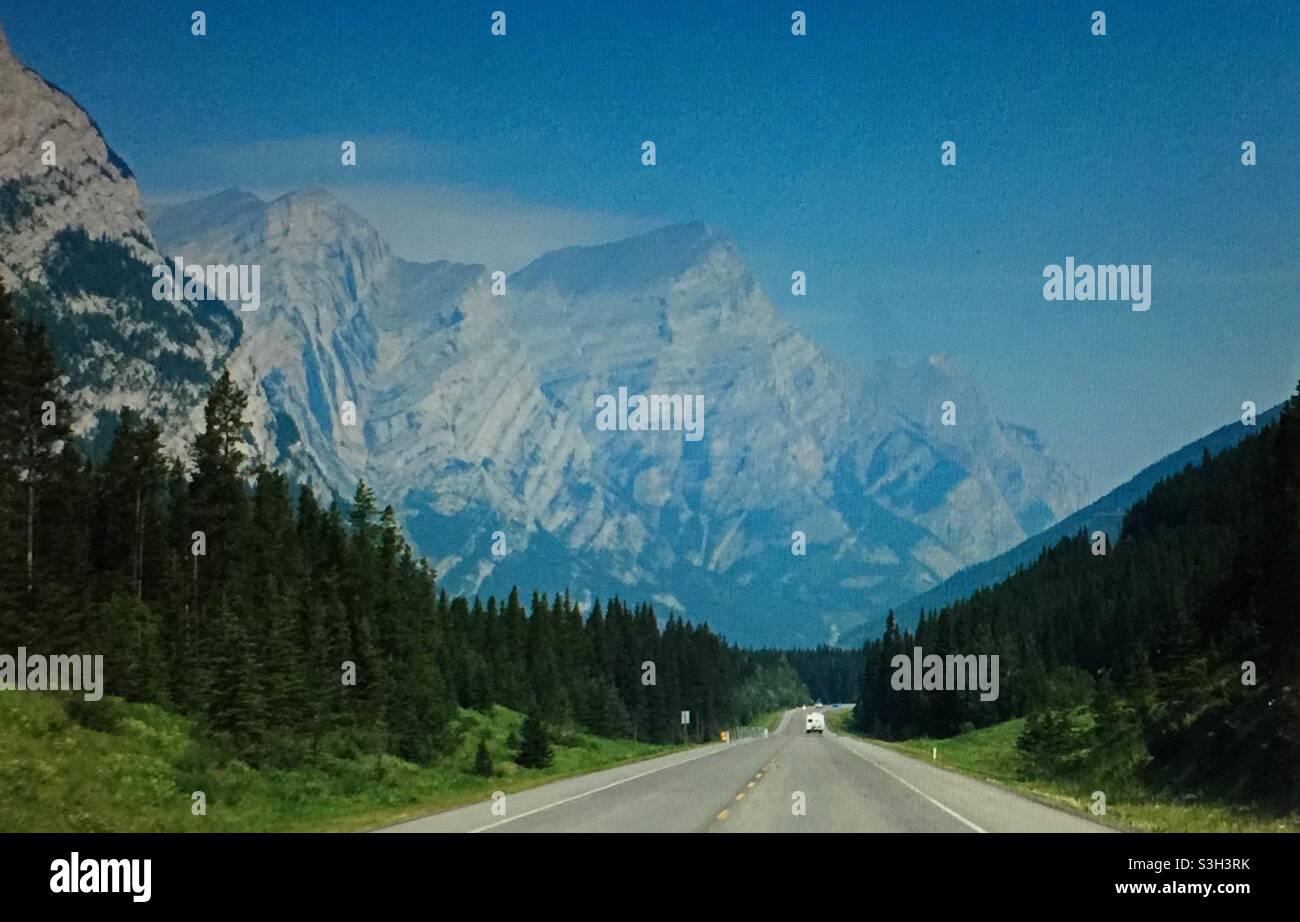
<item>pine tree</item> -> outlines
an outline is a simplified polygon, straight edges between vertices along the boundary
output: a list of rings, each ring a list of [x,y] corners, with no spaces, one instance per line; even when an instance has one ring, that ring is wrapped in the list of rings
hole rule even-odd
[[[1078,755],[1071,721],[1067,713],[1050,709],[1030,715],[1017,742],[1017,747],[1022,757],[1023,774],[1028,777],[1059,777],[1066,772],[1073,758]]]
[[[532,599],[532,614],[528,621],[527,658],[529,685],[533,695],[539,717],[551,724],[562,724],[570,717],[567,700],[561,682],[550,606],[546,596],[535,592]]]
[[[157,615],[149,606],[129,595],[117,595],[100,607],[99,622],[106,627],[108,635],[104,640],[105,668],[109,693],[135,700],[165,705],[169,702],[166,660],[163,653],[161,633]]]
[[[1112,797],[1136,783],[1148,757],[1141,723],[1116,693],[1114,686],[1108,676],[1102,676],[1096,683],[1092,705],[1094,719],[1086,767],[1094,783],[1106,785]]]
[[[518,765],[525,768],[544,768],[550,765],[553,757],[546,733],[541,721],[533,715],[527,715],[522,728],[520,748],[515,760]]]
[[[9,292],[0,283],[0,644],[7,647],[28,639],[21,633],[18,623],[24,616],[22,607],[18,603],[19,580],[22,570],[20,518],[18,514],[21,485],[17,476],[17,463],[21,415],[16,398],[16,384],[14,377],[18,362],[18,327]]]
[[[504,609],[499,617],[492,647],[494,666],[494,687],[499,697],[498,702],[511,709],[528,713],[535,711],[536,703],[528,684],[527,648],[528,642],[528,618],[519,599],[517,588],[512,588]]]
[[[87,513],[94,505],[93,474],[72,442],[65,442],[57,457],[47,470],[39,500],[39,514],[35,523],[35,545],[37,557],[46,578],[40,580],[35,593],[23,593],[20,611],[29,617],[21,636],[29,646],[40,645],[61,650],[81,645],[100,636],[94,621],[97,575],[90,557],[90,523]]]
[[[36,531],[40,497],[66,441],[70,437],[71,408],[60,387],[61,372],[43,326],[31,317],[18,323],[16,341],[7,347],[11,366],[5,376],[4,413],[5,419],[0,428],[11,442],[9,446],[25,498],[25,556],[24,567],[26,591],[30,594],[36,586],[37,566]]]
[[[195,471],[190,484],[192,525],[205,533],[206,554],[201,565],[199,556],[193,557],[195,580],[195,604],[206,598],[222,598],[233,583],[239,558],[239,537],[246,529],[248,503],[246,493],[244,444],[249,421],[245,419],[247,396],[235,386],[226,368],[210,389],[204,410],[205,428],[195,439],[191,452]]]
[[[489,777],[493,775],[494,771],[493,763],[485,741],[484,739],[480,739],[476,751],[473,769],[474,774],[483,777]]]
[[[95,543],[98,567],[119,571],[127,578],[129,591],[139,600],[144,598],[146,565],[157,568],[162,551],[158,543],[160,528],[159,498],[166,483],[167,469],[161,446],[161,427],[153,420],[144,420],[131,408],[122,408],[114,438],[99,471],[99,496]],[[155,553],[147,555],[147,547]]]

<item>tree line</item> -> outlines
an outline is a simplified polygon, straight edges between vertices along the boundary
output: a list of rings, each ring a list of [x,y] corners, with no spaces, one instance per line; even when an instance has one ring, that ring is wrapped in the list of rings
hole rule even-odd
[[[807,687],[810,699],[828,704],[835,703],[851,703],[859,699],[862,676],[860,651],[853,649],[842,649],[824,644],[814,648],[805,648],[780,651],[765,651],[783,658],[795,671]]]
[[[1300,386],[1277,420],[1235,446],[1161,481],[1127,512],[1119,542],[1106,549],[1082,532],[1045,550],[1032,565],[963,601],[923,615],[914,631],[900,631],[891,614],[882,637],[866,643],[862,658],[862,689],[855,717],[862,731],[887,738],[947,736],[1015,717],[1029,716],[1020,742],[1026,773],[1068,778],[1118,791],[1139,784],[1181,793],[1198,792],[1289,809],[1300,807]],[[999,699],[985,703],[972,693],[896,691],[891,687],[893,657],[917,646],[927,654],[999,654],[1002,680]]]
[[[392,753],[416,762],[430,762],[454,744],[446,736],[455,708],[511,707],[546,725],[656,742],[683,738],[680,711],[691,711],[690,738],[700,739],[806,694],[787,663],[742,652],[706,627],[671,616],[662,625],[652,606],[614,598],[584,610],[568,593],[466,599],[438,590],[435,573],[405,540],[394,512],[363,481],[343,504],[250,459],[246,398],[225,371],[212,383],[203,411],[204,425],[181,458],[167,456],[159,423],[123,408],[104,457],[91,460],[79,448],[58,362],[39,321],[16,316],[8,295],[0,288],[0,648],[104,653],[106,691],[194,716],[209,736],[253,763],[293,764],[322,754]]]

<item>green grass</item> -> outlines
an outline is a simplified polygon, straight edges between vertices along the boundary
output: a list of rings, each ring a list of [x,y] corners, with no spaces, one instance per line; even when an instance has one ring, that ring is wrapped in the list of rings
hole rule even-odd
[[[460,710],[452,726],[456,747],[433,766],[418,766],[390,756],[324,760],[308,768],[258,770],[234,759],[215,763],[201,755],[192,720],[149,706],[105,697],[96,710],[98,730],[71,719],[60,695],[26,692],[0,695],[0,831],[293,831],[365,829],[484,799],[497,790],[511,793],[561,778],[659,755],[682,748],[572,734],[553,741],[554,763],[546,769],[521,769],[510,761],[509,739],[522,725],[522,715],[499,706],[489,714]],[[488,779],[472,774],[473,757],[480,737],[486,737],[496,774]],[[202,789],[208,799],[206,816],[191,815],[191,793]]]
[[[851,726],[851,709],[831,713],[829,720],[834,731],[863,737],[879,745],[948,769],[1001,785],[1051,805],[1068,809],[1117,828],[1155,832],[1239,832],[1300,831],[1300,818],[1267,816],[1238,806],[1200,801],[1175,802],[1146,792],[1122,800],[1108,799],[1106,816],[1094,817],[1089,810],[1091,792],[1067,782],[1021,779],[1018,774],[1019,760],[1016,742],[1024,725],[1023,717],[946,739],[917,738],[899,742],[881,741],[855,732]],[[937,748],[938,758],[932,760],[932,751]]]

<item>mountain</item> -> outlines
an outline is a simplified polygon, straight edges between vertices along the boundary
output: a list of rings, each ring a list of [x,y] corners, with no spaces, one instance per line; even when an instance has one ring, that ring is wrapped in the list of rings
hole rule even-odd
[[[939,585],[893,608],[901,629],[914,627],[922,611],[935,611],[971,595],[980,589],[992,586],[1035,561],[1044,550],[1082,531],[1090,535],[1097,530],[1105,531],[1111,544],[1118,541],[1125,513],[1159,482],[1201,462],[1206,453],[1215,456],[1277,419],[1282,409],[1282,404],[1258,415],[1256,428],[1247,427],[1239,422],[1228,424],[1162,458],[1104,496],[1002,554],[961,570]],[[878,612],[872,618],[845,634],[838,642],[841,647],[856,647],[880,634],[885,624],[885,612]]]
[[[393,298],[396,261],[374,231],[344,205],[318,191],[297,192],[267,203],[247,193],[231,190],[179,208],[169,208],[154,216],[153,227],[169,254],[191,264],[231,264],[260,266],[260,304],[257,310],[239,312],[244,334],[227,362],[238,384],[255,395],[250,407],[255,437],[264,460],[324,487],[348,496],[365,467],[366,447],[361,427],[344,424],[344,403],[354,403],[358,420],[366,418],[376,364],[378,332],[371,317]]]
[[[972,385],[941,355],[912,368],[883,363],[855,375],[831,361],[776,311],[725,234],[704,224],[677,225],[610,244],[548,252],[507,279],[505,297],[494,296],[485,268],[446,262],[415,264],[394,257],[367,222],[321,191],[294,193],[268,203],[234,190],[159,212],[153,225],[167,252],[198,262],[253,262],[263,266],[263,308],[242,316],[246,334],[230,362],[245,385],[264,391],[266,430],[278,433],[271,459],[321,478],[345,496],[358,476],[397,501],[405,528],[454,591],[506,592],[512,583],[567,582],[579,596],[629,594],[725,628],[729,636],[752,642],[820,642],[858,621],[877,604],[910,597],[968,564],[1006,549],[1077,506],[1083,485],[1026,430],[997,421]],[[679,432],[602,431],[595,426],[596,398],[624,388],[631,393],[704,396],[704,438],[694,442]],[[949,398],[959,405],[959,426],[942,426],[939,408]],[[357,405],[358,426],[337,424],[344,399]],[[807,535],[807,556],[790,553],[795,530]],[[499,532],[507,553],[493,554],[493,535]],[[793,611],[818,612],[802,622]]]
[[[405,530],[451,591],[507,593],[510,586],[569,585],[577,599],[620,594],[707,622],[746,643],[809,644],[831,640],[875,611],[936,585],[962,567],[1001,553],[1078,506],[1083,486],[1029,431],[996,419],[972,384],[942,355],[910,367],[887,363],[852,371],[831,360],[783,318],[759,288],[736,247],[720,230],[700,223],[671,226],[616,243],[548,252],[510,277],[501,297],[483,266],[400,260],[363,218],[321,190],[295,191],[269,202],[237,189],[160,209],[147,220],[130,170],[75,101],[21,65],[0,42],[0,281],[15,289],[18,306],[46,321],[82,414],[76,428],[93,453],[108,433],[107,415],[127,404],[162,418],[168,450],[179,455],[199,422],[203,390],[223,365],[249,394],[254,456],[345,500],[362,477],[396,506]],[[596,426],[596,399],[621,390],[703,400],[702,438],[677,431],[606,431]],[[261,291],[255,311],[203,296],[175,302],[153,298],[153,268],[177,261],[258,269]],[[958,425],[941,425],[941,404],[958,405]],[[807,555],[791,554],[795,531],[806,535]],[[54,141],[55,163],[42,163],[45,140]]]
[[[91,444],[101,443],[109,434],[101,423],[124,405],[147,411],[164,423],[168,450],[178,451],[196,421],[196,412],[214,369],[239,341],[239,322],[222,301],[155,301],[152,269],[164,261],[144,216],[135,179],[126,164],[106,144],[93,120],[72,98],[20,63],[0,30],[0,283],[13,292],[19,313],[35,313],[47,325],[64,367],[69,369],[68,389],[81,409],[73,430]]]
[[[586,427],[617,493],[633,500],[639,518],[668,543],[659,566],[706,574],[720,592],[715,603],[745,610],[748,630],[772,639],[821,641],[859,618],[872,599],[902,598],[939,581],[968,561],[982,559],[1078,506],[1083,485],[1046,452],[1031,433],[996,421],[973,386],[940,355],[912,368],[882,362],[857,377],[831,360],[784,319],[758,287],[733,244],[713,227],[693,224],[665,228],[625,241],[546,254],[511,278],[508,301],[513,322],[540,373],[542,386],[558,407],[591,409],[597,396],[625,386],[630,393],[704,394],[707,436],[697,444],[668,433],[599,432]],[[791,609],[826,612],[819,627],[788,625]],[[947,398],[958,402],[958,426],[941,425],[940,407]],[[808,556],[791,556],[791,534],[795,529],[807,534]]]
[[[347,498],[359,477],[396,502],[406,528],[454,590],[475,591],[490,572],[530,587],[545,573],[574,576],[585,589],[591,582],[582,572],[544,557],[545,535],[574,530],[575,523],[606,520],[614,504],[592,478],[590,450],[573,415],[556,411],[541,391],[522,344],[512,336],[501,300],[490,296],[486,269],[447,262],[416,264],[395,258],[366,221],[325,193],[309,189],[267,203],[235,190],[159,212],[154,225],[169,251],[195,262],[249,262],[263,266],[262,308],[244,315],[245,337],[230,360],[237,381],[262,393],[263,446],[268,460]],[[490,554],[491,535],[505,531],[508,552],[502,561]],[[356,425],[344,421],[345,401],[355,405]],[[615,591],[616,581],[599,587],[603,596]]]

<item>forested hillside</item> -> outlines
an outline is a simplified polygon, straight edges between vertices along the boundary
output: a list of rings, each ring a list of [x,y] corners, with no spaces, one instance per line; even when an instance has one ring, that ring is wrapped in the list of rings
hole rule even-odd
[[[825,645],[813,649],[800,649],[785,651],[783,655],[805,684],[812,699],[826,703],[848,703],[858,700],[862,677],[860,651],[841,649]]]
[[[246,399],[224,372],[209,390],[202,430],[185,458],[165,457],[157,424],[129,410],[122,410],[107,454],[93,463],[77,449],[58,367],[42,327],[15,315],[8,295],[0,290],[0,651],[105,654],[106,692],[196,717],[207,734],[254,764],[295,765],[319,753],[387,753],[426,763],[450,745],[444,731],[457,706],[487,710],[494,703],[530,714],[542,725],[584,728],[596,734],[656,741],[681,739],[680,710],[691,710],[690,738],[698,739],[806,695],[788,664],[743,653],[706,628],[671,617],[661,627],[651,606],[612,600],[583,612],[567,593],[500,600],[451,598],[438,590],[431,568],[413,555],[393,515],[362,482],[346,509],[295,486],[274,470],[247,467]]]
[[[1031,566],[968,599],[923,615],[915,632],[900,632],[891,615],[883,638],[866,643],[862,696],[857,718],[861,730],[886,737],[944,736],[1030,714],[1020,745],[1030,772],[1107,782],[1114,787],[1137,781],[1186,794],[1200,792],[1287,808],[1300,806],[1300,450],[1300,389],[1274,422],[1237,445],[1161,481],[1127,512],[1120,541],[1099,556],[1084,533],[1058,542]],[[916,646],[929,653],[998,654],[1001,667],[1001,695],[985,703],[972,693],[893,691],[891,658]]]
[[[896,621],[902,627],[912,627],[921,612],[940,609],[970,596],[979,589],[992,587],[1023,567],[1031,565],[1045,549],[1081,531],[1105,530],[1111,540],[1119,537],[1125,512],[1162,480],[1203,459],[1206,452],[1216,456],[1256,431],[1235,420],[1163,457],[1102,497],[1000,555],[962,569],[938,585],[895,608]],[[885,617],[881,614],[847,631],[836,645],[845,648],[860,648],[865,640],[882,633]],[[1261,427],[1275,421],[1283,406],[1279,405],[1259,413],[1257,422]]]

